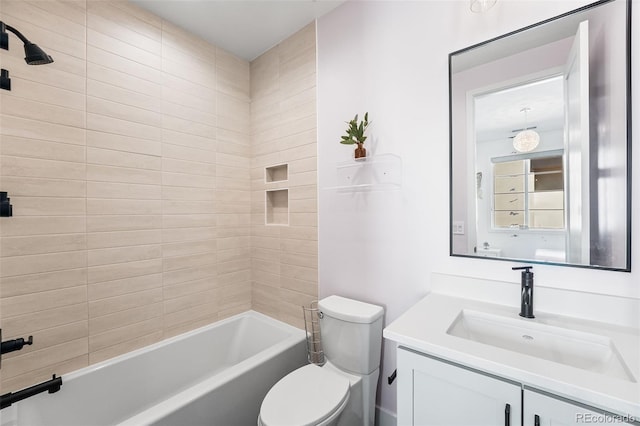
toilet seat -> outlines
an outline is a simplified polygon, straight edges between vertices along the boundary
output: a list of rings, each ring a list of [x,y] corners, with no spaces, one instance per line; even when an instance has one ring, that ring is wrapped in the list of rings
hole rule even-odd
[[[337,373],[313,364],[309,364],[294,371],[283,378],[272,387],[263,400],[260,412],[259,424],[266,426],[312,426],[322,424],[338,416],[346,405],[349,398],[350,381]]]

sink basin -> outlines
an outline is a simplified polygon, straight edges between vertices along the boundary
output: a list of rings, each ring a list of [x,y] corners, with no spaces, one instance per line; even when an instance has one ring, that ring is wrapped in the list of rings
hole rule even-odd
[[[460,312],[446,332],[450,335],[559,363],[589,371],[634,382],[635,379],[621,357],[613,342],[607,337],[541,323],[534,319],[513,318],[465,309]]]

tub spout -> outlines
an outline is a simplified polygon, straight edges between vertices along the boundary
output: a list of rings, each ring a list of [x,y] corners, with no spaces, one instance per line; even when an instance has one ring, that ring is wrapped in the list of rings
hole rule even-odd
[[[21,390],[16,392],[10,392],[1,396],[0,397],[0,409],[3,409],[12,405],[12,404],[43,392],[48,391],[48,393],[54,393],[60,390],[62,383],[62,378],[58,377],[54,374],[52,379]]]

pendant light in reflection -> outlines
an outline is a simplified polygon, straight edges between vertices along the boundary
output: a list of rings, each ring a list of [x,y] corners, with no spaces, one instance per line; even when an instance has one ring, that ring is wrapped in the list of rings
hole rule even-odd
[[[534,150],[538,145],[540,141],[540,137],[538,133],[534,130],[527,128],[527,114],[530,108],[526,107],[519,112],[524,112],[525,116],[525,123],[522,131],[517,133],[513,140],[513,145],[517,152],[529,152]]]
[[[482,13],[487,11],[492,8],[495,4],[497,0],[470,0],[470,10],[475,13]]]

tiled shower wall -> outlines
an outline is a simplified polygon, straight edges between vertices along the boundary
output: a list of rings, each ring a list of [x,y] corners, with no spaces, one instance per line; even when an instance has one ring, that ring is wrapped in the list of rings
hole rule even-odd
[[[251,146],[252,150],[251,171],[251,248],[252,282],[252,306],[256,310],[303,328],[301,306],[317,298],[318,288],[317,253],[317,154],[316,117],[316,43],[314,22],[251,62]],[[265,225],[265,190],[288,189],[288,225]],[[287,180],[277,182],[265,183],[265,167],[286,165],[288,172]]]
[[[36,344],[3,357],[0,373],[3,393],[94,363],[251,308],[251,280],[257,281],[254,296],[266,293],[258,274],[251,275],[251,256],[262,252],[263,230],[253,222],[258,247],[251,253],[250,64],[223,51],[124,1],[0,0],[0,20],[17,28],[56,59],[52,65],[26,66],[21,42],[10,34],[10,51],[0,51],[1,66],[11,71],[13,90],[0,92],[0,190],[9,192],[15,216],[0,219],[0,319],[5,339],[33,335]],[[290,141],[290,152],[310,152],[286,157],[299,170],[300,192],[295,192],[302,217],[292,216],[292,227],[267,230],[288,237],[281,242],[293,260],[285,264],[293,266],[303,258],[315,269],[315,221],[307,211],[315,201],[315,166],[302,164],[316,153],[310,137],[307,144]],[[281,306],[299,302],[298,292],[282,292],[283,286],[255,304],[264,310],[274,296],[281,317]],[[308,295],[314,277],[310,276],[297,291]],[[264,161],[268,152],[258,148],[256,165]],[[281,113],[297,109],[297,105],[289,104]]]

